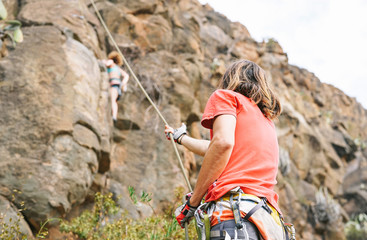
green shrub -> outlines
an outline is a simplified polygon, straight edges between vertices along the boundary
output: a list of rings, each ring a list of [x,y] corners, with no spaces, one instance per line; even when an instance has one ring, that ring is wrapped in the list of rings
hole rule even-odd
[[[22,200],[19,204],[20,208],[16,210],[16,217],[12,214],[6,215],[6,213],[0,212],[0,240],[28,240],[31,236],[26,236],[21,230],[21,220],[24,219],[22,212],[26,210],[25,204]],[[32,237],[31,239],[45,239],[48,234],[48,229],[45,227],[48,222],[60,219],[53,218],[48,220],[44,223],[43,223],[40,229],[35,238]],[[14,189],[11,196],[10,202],[16,202],[16,198],[22,193],[18,190]],[[9,204],[4,211],[10,213],[11,211],[11,204]]]
[[[1,229],[0,235],[0,239],[5,240],[14,240],[27,239],[27,236],[23,235],[20,230],[20,219],[23,217],[20,212],[17,213],[18,217],[18,218],[14,220],[15,219],[10,218],[7,222],[6,219],[5,221],[6,215],[2,213],[0,213],[0,231]]]
[[[350,220],[345,226],[345,232],[347,240],[362,240],[366,239],[367,233],[367,214],[361,213]]]
[[[173,213],[180,201],[180,198],[183,194],[183,189],[178,188],[175,192],[175,202],[169,210],[162,214],[156,214],[150,203],[151,199],[151,195],[143,191],[141,195],[137,196],[134,188],[129,187],[129,191],[130,197],[134,204],[141,203],[148,204],[152,209],[155,215],[145,219],[137,220],[131,219],[125,211],[118,217],[110,218],[120,210],[116,203],[112,198],[112,193],[104,195],[100,193],[96,193],[95,198],[95,202],[92,210],[86,210],[80,216],[69,221],[53,218],[41,224],[41,228],[34,238],[23,235],[20,230],[20,221],[23,217],[21,213],[22,210],[18,210],[18,219],[7,220],[4,214],[0,212],[0,239],[11,240],[44,239],[48,237],[48,230],[45,226],[51,221],[57,220],[61,222],[60,227],[60,231],[67,233],[71,233],[80,239],[97,240],[103,239],[116,240],[124,239],[128,240],[143,239],[159,240],[178,239],[184,239],[185,233],[178,224]],[[194,223],[189,224],[189,235],[190,239],[196,239],[196,233]],[[22,202],[22,208],[25,208]]]
[[[0,239],[5,240],[14,240],[27,239],[27,236],[26,236],[21,232],[20,227],[20,223],[21,219],[24,219],[23,215],[21,212],[25,209],[24,202],[20,202],[21,209],[16,209],[16,218],[15,216],[11,217],[12,215],[11,214],[7,216],[6,213],[0,212]],[[21,192],[17,190],[13,190],[12,193],[11,198],[11,202],[14,202],[16,198],[16,195],[21,194]],[[10,203],[7,207],[5,212],[10,212],[11,208],[11,207]]]
[[[266,42],[266,47],[267,51],[272,52],[274,52],[279,44],[278,41],[273,38],[268,38]]]
[[[103,195],[98,192],[95,197],[95,204],[93,210],[86,210],[78,217],[71,220],[70,222],[66,221],[62,221],[59,229],[63,232],[72,233],[83,239],[93,240],[102,239],[110,239],[108,240],[121,239],[131,240],[138,239],[184,239],[185,234],[178,224],[173,214],[174,208],[163,214],[155,214],[153,216],[140,220],[133,220],[127,216],[126,212],[121,215],[117,220],[110,220],[111,214],[115,214],[120,210],[112,198],[112,194]],[[129,187],[130,197],[135,204],[139,202],[146,203],[154,210],[150,204],[151,198],[149,194],[143,192],[141,196],[137,197],[133,188]],[[193,223],[189,226],[189,235],[192,240],[195,235],[195,227]]]

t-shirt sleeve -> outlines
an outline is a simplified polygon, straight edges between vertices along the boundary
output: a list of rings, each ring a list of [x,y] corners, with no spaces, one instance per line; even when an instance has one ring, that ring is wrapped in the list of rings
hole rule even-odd
[[[237,115],[237,108],[238,103],[235,96],[233,92],[228,90],[216,90],[210,97],[206,105],[202,119],[201,123],[203,127],[210,129],[212,129],[213,125],[213,121],[215,117],[220,115],[227,114],[232,115],[236,117]]]

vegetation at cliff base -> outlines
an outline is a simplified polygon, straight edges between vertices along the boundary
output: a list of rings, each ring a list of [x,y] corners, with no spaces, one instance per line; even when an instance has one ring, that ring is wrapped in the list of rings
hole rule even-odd
[[[113,199],[111,193],[104,195],[97,193],[95,197],[95,204],[93,209],[84,211],[80,216],[69,221],[62,221],[60,228],[61,232],[72,233],[82,239],[94,240],[103,239],[117,240],[124,239],[128,240],[143,239],[184,239],[185,233],[178,224],[173,214],[173,208],[163,214],[155,214],[153,216],[140,220],[134,220],[128,217],[127,213],[123,212],[120,217],[116,217],[116,213],[120,210]],[[151,200],[148,194],[143,192],[141,196],[137,197],[134,189],[129,187],[130,196],[135,205],[139,202],[148,203],[148,206]],[[196,234],[194,224],[190,224],[189,231],[190,238],[193,239]]]
[[[367,235],[367,214],[363,213],[361,213],[353,218],[346,224],[345,228],[345,232],[347,240],[365,240]]]
[[[175,207],[181,202],[180,197],[183,193],[183,189],[178,188],[175,192],[176,201],[173,205],[173,208],[168,210],[162,214],[156,214],[151,204],[151,195],[143,191],[141,195],[137,196],[134,188],[130,187],[128,189],[131,201],[135,204],[147,204],[152,208],[154,215],[143,219],[133,220],[126,211],[122,211],[113,199],[112,193],[104,194],[96,193],[93,209],[84,211],[80,216],[69,221],[58,219],[49,219],[43,223],[41,228],[34,238],[23,234],[20,229],[20,219],[24,219],[20,209],[17,219],[8,219],[5,214],[0,213],[0,239],[9,240],[48,239],[48,230],[46,226],[48,222],[56,220],[60,221],[60,232],[69,233],[67,239],[78,239],[99,240],[103,239],[116,240],[127,239],[125,240],[145,239],[158,240],[185,239],[185,232],[178,224],[173,214]],[[192,222],[189,226],[189,233],[190,239],[194,239],[196,235],[195,225]]]

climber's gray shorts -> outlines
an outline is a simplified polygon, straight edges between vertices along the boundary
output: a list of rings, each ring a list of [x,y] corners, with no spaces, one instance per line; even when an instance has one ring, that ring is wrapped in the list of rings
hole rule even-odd
[[[236,228],[234,220],[228,220],[215,225],[211,228],[211,235],[210,239],[213,240],[224,240],[225,238],[225,231],[230,235],[231,239],[235,239],[235,232]],[[237,232],[237,239],[240,240],[260,240],[260,234],[258,230],[254,224],[248,221],[244,221],[244,226],[242,229],[238,229]]]

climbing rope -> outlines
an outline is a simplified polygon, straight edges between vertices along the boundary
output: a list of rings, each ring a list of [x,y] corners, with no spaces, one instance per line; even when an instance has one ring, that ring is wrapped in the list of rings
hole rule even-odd
[[[152,100],[131,68],[129,64],[119,48],[113,37],[105,23],[96,6],[94,0],[90,0],[91,3],[101,23],[119,54],[121,55],[126,67],[127,67],[133,78],[148,100],[164,123],[167,125],[169,124],[167,122],[156,105]],[[171,142],[175,152],[177,159],[178,159],[181,171],[185,179],[185,181],[190,192],[192,192],[193,191],[185,172],[183,164],[176,145],[173,139],[173,135],[169,133],[171,141]],[[188,240],[188,225],[186,222],[185,227],[185,239]]]
[[[117,44],[114,39],[105,23],[96,6],[94,0],[90,0],[91,3],[101,23],[119,54],[121,55],[126,67],[127,67],[133,78],[148,100],[164,123],[165,125],[169,125],[165,119],[156,105],[152,100],[131,68],[129,64],[124,56],[120,50]],[[170,134],[171,143],[172,143],[174,149],[179,162],[182,173],[185,179],[185,180],[190,192],[192,192],[192,189],[188,179],[184,170],[184,167],[175,142],[174,142],[172,134]]]

